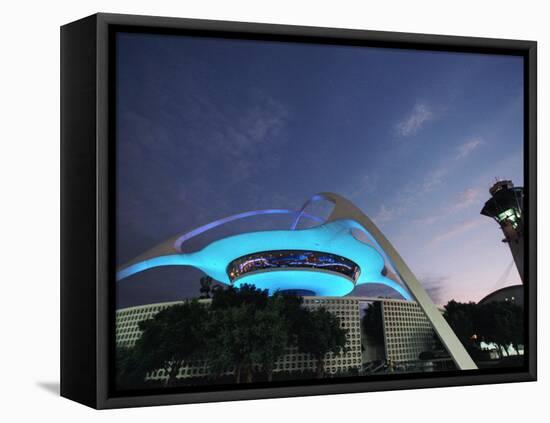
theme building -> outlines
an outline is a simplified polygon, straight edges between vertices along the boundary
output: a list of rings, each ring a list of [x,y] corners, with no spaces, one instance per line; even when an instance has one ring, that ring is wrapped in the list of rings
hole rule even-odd
[[[117,270],[117,281],[123,280],[147,269],[165,266],[187,266],[196,268],[219,283],[239,287],[247,283],[272,294],[278,291],[307,291],[318,297],[343,297],[351,293],[356,286],[367,284],[382,284],[395,290],[406,300],[415,299],[459,369],[477,369],[476,365],[407,264],[372,220],[350,201],[334,193],[320,193],[308,200],[299,211],[294,210],[272,209],[245,212],[220,219],[171,238],[147,251],[123,265]],[[255,231],[247,232],[215,240],[201,249],[190,252],[184,251],[183,244],[201,234],[226,223],[262,214],[286,214],[297,215],[290,229]],[[332,210],[327,219],[306,213],[308,206],[316,201],[326,201],[332,204]],[[298,230],[297,226],[302,217],[316,221],[319,225]],[[400,282],[387,277],[387,264],[392,267]],[[359,241],[357,234],[364,236],[369,242]]]

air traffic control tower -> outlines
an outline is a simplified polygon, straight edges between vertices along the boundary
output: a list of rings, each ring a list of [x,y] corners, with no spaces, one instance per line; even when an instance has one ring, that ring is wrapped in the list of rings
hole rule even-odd
[[[522,187],[514,187],[512,181],[508,180],[502,180],[496,182],[489,190],[491,197],[485,204],[480,213],[483,215],[493,218],[499,225],[504,234],[503,242],[508,243],[521,279],[524,283],[524,218],[523,207],[524,191]]]

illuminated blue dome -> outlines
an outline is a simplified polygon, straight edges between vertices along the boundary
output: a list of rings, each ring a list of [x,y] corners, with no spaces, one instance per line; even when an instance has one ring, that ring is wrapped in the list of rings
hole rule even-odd
[[[405,298],[409,299],[410,295],[400,284],[382,274],[385,266],[384,258],[375,248],[355,238],[352,231],[360,226],[349,218],[330,222],[308,229],[260,231],[231,236],[212,242],[200,251],[156,256],[141,260],[124,268],[118,272],[116,279],[120,280],[139,272],[155,267],[171,265],[190,266],[195,267],[219,282],[229,285],[238,286],[247,283],[266,290],[271,294],[280,290],[307,290],[322,296],[341,296],[349,294],[356,286],[369,283],[379,283],[390,287],[397,291]],[[244,262],[248,266],[246,271],[242,271]],[[254,261],[261,264],[250,265]]]

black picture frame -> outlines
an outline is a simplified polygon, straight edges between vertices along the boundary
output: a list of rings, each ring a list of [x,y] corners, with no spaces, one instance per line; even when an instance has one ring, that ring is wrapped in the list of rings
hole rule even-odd
[[[537,376],[537,336],[536,189],[537,44],[533,41],[526,41],[326,28],[140,16],[99,13],[61,27],[61,395],[97,409],[173,404],[407,389],[512,382],[535,381]],[[225,37],[357,45],[458,52],[476,52],[519,55],[524,57],[524,152],[526,220],[526,289],[526,366],[515,371],[471,371],[440,373],[436,376],[422,377],[416,375],[364,380],[334,380],[329,383],[297,383],[265,386],[253,385],[249,388],[231,387],[222,390],[142,392],[137,395],[115,392],[110,382],[113,368],[114,297],[112,279],[115,271],[113,206],[116,193],[114,189],[114,120],[113,33],[118,30],[178,34],[190,33]]]

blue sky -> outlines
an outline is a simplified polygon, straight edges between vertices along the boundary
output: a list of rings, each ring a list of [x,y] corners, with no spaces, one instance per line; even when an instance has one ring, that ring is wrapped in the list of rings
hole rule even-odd
[[[349,198],[375,221],[400,252],[436,302],[442,304],[451,299],[476,301],[494,289],[521,282],[515,268],[501,281],[512,257],[495,222],[478,214],[496,177],[510,179],[523,186],[523,63],[520,57],[323,45],[138,34],[118,34],[117,115],[117,263],[123,263],[169,237],[225,216],[253,209],[274,208],[297,209],[316,192],[333,191]],[[118,284],[118,306],[170,300],[196,295],[200,274],[192,269],[165,267],[134,276]],[[217,237],[251,228],[288,227],[288,217],[235,224],[194,241],[187,248],[199,248]],[[374,287],[352,293],[361,295],[392,294]]]

